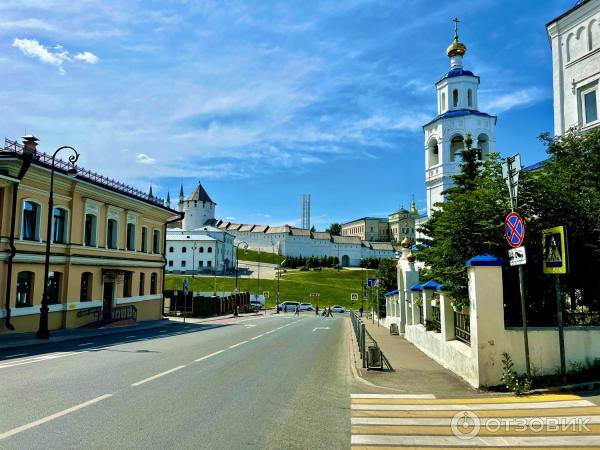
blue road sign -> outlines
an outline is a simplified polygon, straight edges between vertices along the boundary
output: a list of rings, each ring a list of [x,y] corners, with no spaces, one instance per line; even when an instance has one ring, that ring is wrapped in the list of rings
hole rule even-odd
[[[183,280],[183,293],[186,297],[188,295],[189,291],[189,283],[187,279],[187,278]]]

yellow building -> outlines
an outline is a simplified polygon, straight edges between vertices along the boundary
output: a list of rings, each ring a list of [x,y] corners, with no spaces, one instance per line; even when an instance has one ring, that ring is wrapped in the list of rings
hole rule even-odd
[[[57,159],[54,180],[54,204],[51,221],[51,244],[49,272],[49,329],[74,328],[101,320],[129,319],[146,320],[159,319],[162,314],[162,291],[164,275],[164,240],[167,222],[180,218],[178,213],[165,206],[162,200],[95,173],[79,168],[75,177],[67,174],[68,164]],[[37,150],[37,139],[26,135],[22,145],[8,140],[0,153],[0,333],[34,331],[38,329],[43,290],[50,179],[51,157]],[[70,155],[66,149],[57,158]]]

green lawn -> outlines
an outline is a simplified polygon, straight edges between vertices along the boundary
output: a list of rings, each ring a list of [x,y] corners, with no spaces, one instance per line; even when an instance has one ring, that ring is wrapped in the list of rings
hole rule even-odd
[[[243,250],[241,247],[238,252],[239,260],[242,261],[250,261],[257,262],[260,260],[261,263],[279,264],[285,259],[285,257],[275,254],[268,252],[260,252],[260,258],[258,252],[254,250]]]
[[[352,307],[351,298],[351,293],[357,293],[359,300],[354,306],[357,310],[360,305],[363,280],[374,277],[375,270],[347,270],[324,269],[320,271],[301,272],[289,270],[281,276],[280,283],[281,300],[308,302],[322,306],[330,306],[337,304],[347,307]],[[240,290],[249,292],[253,294],[259,292],[269,291],[270,297],[267,301],[267,305],[275,306],[277,287],[277,280],[260,280],[260,290],[256,279],[240,278],[239,283]],[[191,291],[215,291],[215,278],[211,276],[198,276],[194,278],[188,277]],[[235,287],[235,277],[225,277],[217,276],[216,280],[217,292],[224,291],[232,291]],[[166,289],[181,289],[183,276],[167,275],[165,282]],[[321,293],[319,298],[310,297],[309,294],[316,292]]]

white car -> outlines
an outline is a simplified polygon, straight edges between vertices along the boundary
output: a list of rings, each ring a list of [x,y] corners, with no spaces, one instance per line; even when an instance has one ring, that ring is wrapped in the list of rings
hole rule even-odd
[[[335,305],[331,307],[331,311],[337,313],[344,313],[346,312],[345,308],[339,305]]]
[[[284,312],[294,312],[297,306],[301,305],[300,304],[299,302],[289,301],[285,301],[279,305],[279,309]]]
[[[300,308],[299,306],[300,311],[313,311],[313,305],[310,303],[300,303]]]

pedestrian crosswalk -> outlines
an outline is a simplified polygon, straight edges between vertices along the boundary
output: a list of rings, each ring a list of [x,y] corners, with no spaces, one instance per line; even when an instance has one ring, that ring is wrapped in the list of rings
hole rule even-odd
[[[470,449],[486,447],[514,448],[531,450],[557,448],[591,448],[600,449],[600,407],[580,396],[568,394],[556,394],[521,396],[478,397],[458,399],[440,399],[430,395],[376,394],[352,394],[351,399],[352,448],[356,450],[395,448],[399,447],[419,449],[447,448]]]

